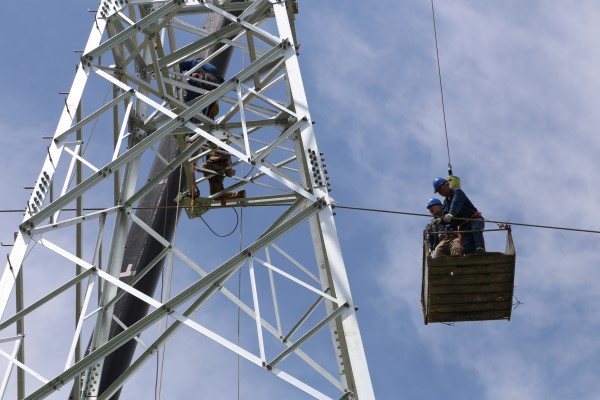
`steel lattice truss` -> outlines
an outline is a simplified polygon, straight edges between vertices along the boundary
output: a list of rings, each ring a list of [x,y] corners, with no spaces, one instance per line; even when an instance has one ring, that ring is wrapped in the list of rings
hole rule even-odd
[[[28,399],[68,397],[74,386],[77,398],[107,399],[130,385],[155,386],[155,361],[159,359],[164,398],[184,398],[164,393],[174,387],[184,387],[185,372],[196,371],[197,393],[217,390],[213,398],[231,398],[224,386],[234,386],[236,372],[226,360],[244,359],[255,388],[279,390],[263,398],[374,398],[351,295],[335,227],[325,167],[318,148],[300,74],[291,1],[250,1],[246,2],[106,0],[101,3],[62,114],[0,282],[0,366],[5,367],[0,394],[5,398],[16,398],[17,372],[25,378],[19,394]],[[179,174],[184,183],[180,192],[170,194],[181,218],[172,237],[152,228],[138,214],[141,200],[173,174]],[[224,83],[186,105],[182,92],[192,89],[178,63],[203,55],[208,63],[227,50],[233,54]],[[247,198],[219,201],[219,194],[208,195],[208,182],[198,167],[210,148],[231,153],[234,167],[224,191],[245,190]],[[151,237],[160,254],[141,270],[131,271],[125,263],[127,233],[134,227]],[[134,339],[138,344],[131,365],[100,395],[97,390],[107,356]],[[147,315],[128,327],[114,314],[115,305],[126,294],[150,306]],[[162,287],[148,295],[137,289],[134,284],[153,268],[162,268]],[[238,221],[243,235],[215,237],[199,217],[221,234]],[[200,25],[211,14],[228,22],[211,33]],[[216,383],[202,377],[206,362],[224,375]],[[159,154],[159,145],[167,141],[177,148],[170,160]],[[221,109],[213,121],[201,112],[216,101]],[[112,338],[110,325],[117,323],[124,331]],[[150,165],[158,159],[160,172],[150,175]],[[153,398],[141,389],[129,398]],[[170,361],[170,354],[187,355]],[[26,349],[24,362],[18,353]]]

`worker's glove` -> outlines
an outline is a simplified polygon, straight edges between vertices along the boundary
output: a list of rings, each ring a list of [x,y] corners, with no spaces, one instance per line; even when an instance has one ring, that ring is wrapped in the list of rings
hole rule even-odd
[[[435,225],[440,225],[442,222],[442,218],[435,218],[434,220],[433,218],[432,224]]]
[[[432,225],[431,224],[427,224],[425,228],[425,232],[427,233],[431,233],[433,228],[432,229]]]
[[[452,214],[446,214],[443,218],[444,221],[448,223],[452,220],[453,216]]]

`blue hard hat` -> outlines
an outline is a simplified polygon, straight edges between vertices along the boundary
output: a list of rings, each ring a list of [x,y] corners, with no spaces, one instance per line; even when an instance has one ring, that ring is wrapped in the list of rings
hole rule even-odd
[[[434,205],[438,205],[442,206],[442,203],[440,199],[436,198],[430,198],[427,205],[427,209],[431,208]]]
[[[441,177],[439,177],[434,180],[433,179],[433,183],[434,193],[436,193],[438,188],[442,185],[445,184],[449,183],[448,182],[447,180]]]
[[[220,74],[217,68],[213,65],[209,63],[205,63],[201,68],[203,70],[206,72],[207,72],[216,76],[219,76]]]

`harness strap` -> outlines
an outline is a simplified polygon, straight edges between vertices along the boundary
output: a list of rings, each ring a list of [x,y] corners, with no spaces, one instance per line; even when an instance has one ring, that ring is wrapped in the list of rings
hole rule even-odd
[[[466,224],[471,220],[481,215],[481,212],[479,211],[477,211],[474,213],[469,217],[467,219],[462,221],[458,226],[459,229]]]

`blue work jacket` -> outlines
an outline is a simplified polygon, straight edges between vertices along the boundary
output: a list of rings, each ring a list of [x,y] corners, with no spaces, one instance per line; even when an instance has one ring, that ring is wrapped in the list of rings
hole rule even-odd
[[[452,214],[454,217],[467,219],[472,217],[478,210],[460,188],[452,188],[452,193],[450,197],[446,197],[443,203],[443,214]],[[450,222],[450,226],[455,229],[465,221],[454,219]]]

